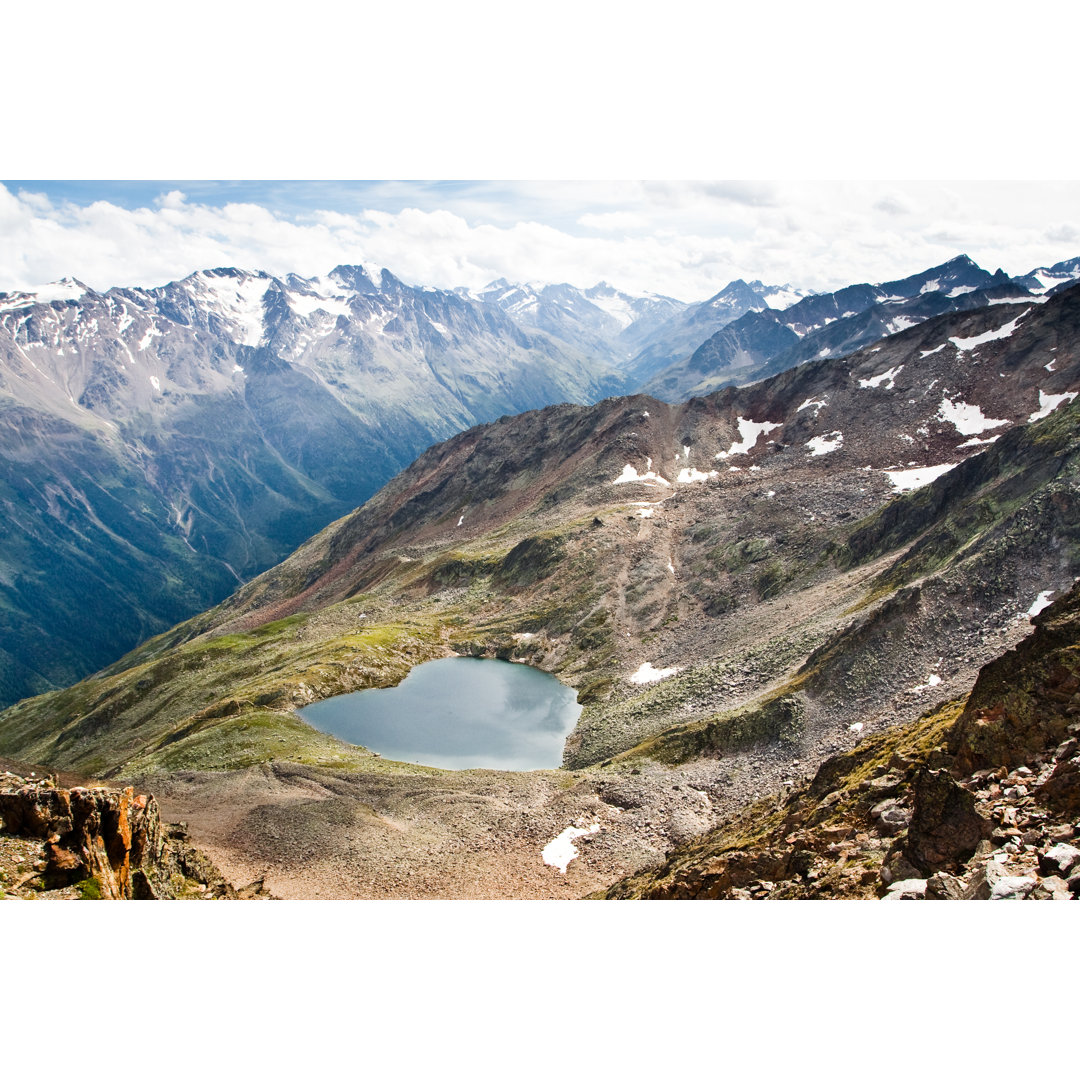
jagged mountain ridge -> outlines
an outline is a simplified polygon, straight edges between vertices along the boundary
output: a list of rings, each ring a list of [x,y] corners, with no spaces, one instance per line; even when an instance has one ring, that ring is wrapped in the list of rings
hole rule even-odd
[[[534,285],[498,279],[479,291],[456,290],[461,294],[495,305],[522,326],[545,331],[562,341],[574,344],[578,349],[605,356],[614,367],[621,368],[636,349],[640,341],[687,306],[683,302],[658,294],[633,295],[615,289],[603,281],[585,290],[566,284]]]
[[[719,329],[696,349],[656,373],[642,385],[642,390],[668,400],[683,400],[729,385],[742,385],[815,358],[844,355],[949,310],[961,310],[1033,294],[1012,282],[1001,270],[992,275],[963,255],[946,263],[906,278],[874,285],[853,285],[834,292],[807,296],[783,310],[761,309],[749,310]]]
[[[705,301],[689,306],[677,313],[643,337],[635,354],[630,360],[627,369],[637,389],[647,385],[651,377],[692,352],[715,332],[749,312],[770,309],[765,294],[769,289],[752,287],[741,279],[737,279]],[[773,296],[784,296],[784,289],[770,291]]]
[[[1034,294],[1040,294],[1069,286],[1080,277],[1080,256],[1061,261],[1049,267],[1040,267],[1023,276],[1011,279],[1017,284],[1021,285]]]

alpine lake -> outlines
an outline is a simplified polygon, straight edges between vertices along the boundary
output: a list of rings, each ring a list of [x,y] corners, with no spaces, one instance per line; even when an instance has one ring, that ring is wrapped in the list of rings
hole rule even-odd
[[[455,770],[480,768],[517,771],[558,768],[562,763],[563,747],[582,710],[575,691],[551,675],[522,663],[452,656],[415,666],[398,686],[387,689],[368,689],[327,699],[299,709],[299,715],[314,728],[394,760]]]

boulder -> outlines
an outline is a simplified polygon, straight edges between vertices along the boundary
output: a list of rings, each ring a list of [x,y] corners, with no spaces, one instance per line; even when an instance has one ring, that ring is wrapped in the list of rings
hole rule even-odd
[[[989,899],[994,900],[1014,900],[1025,899],[1038,885],[1037,879],[1025,876],[1021,877],[1010,877],[1001,877],[993,886]]]
[[[870,811],[870,816],[880,833],[887,836],[894,836],[908,827],[911,817],[911,810],[903,805],[896,799],[886,799],[876,804]]]
[[[1062,761],[1071,758],[1077,754],[1080,749],[1080,743],[1076,738],[1072,738],[1058,746],[1053,755],[1053,761]]]
[[[1035,798],[1038,803],[1058,814],[1071,817],[1080,814],[1080,764],[1074,759],[1059,761],[1047,781],[1035,790]]]
[[[916,773],[912,784],[913,810],[903,851],[912,864],[926,874],[966,862],[974,853],[980,841],[990,836],[993,826],[977,812],[974,795],[955,782],[946,770],[932,770],[922,767]]]
[[[926,898],[940,900],[958,900],[964,897],[964,888],[962,882],[955,877],[943,871],[938,871],[928,879],[926,891]]]
[[[895,882],[889,886],[883,899],[890,900],[906,900],[925,899],[927,891],[928,880],[917,878],[912,878]]]
[[[70,798],[67,791],[44,785],[23,782],[17,777],[17,786],[0,792],[0,826],[13,835],[17,835],[45,839],[54,834],[64,835],[70,832],[72,827]]]
[[[916,879],[919,875],[919,870],[906,858],[904,853],[901,849],[894,847],[886,858],[880,870],[880,876],[883,883],[888,886],[897,881]]]
[[[1031,893],[1031,899],[1050,900],[1071,900],[1072,896],[1065,880],[1060,877],[1051,875],[1043,878]]]
[[[1039,855],[1039,865],[1040,873],[1047,875],[1055,875],[1067,880],[1073,870],[1080,867],[1080,849],[1065,843],[1059,843]]]

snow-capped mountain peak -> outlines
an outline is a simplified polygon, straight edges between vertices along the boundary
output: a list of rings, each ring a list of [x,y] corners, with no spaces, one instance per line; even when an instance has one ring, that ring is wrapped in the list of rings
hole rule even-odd
[[[77,301],[92,290],[82,282],[72,277],[65,277],[59,280],[29,290],[0,293],[0,311],[8,311],[37,304],[47,304],[55,302]]]

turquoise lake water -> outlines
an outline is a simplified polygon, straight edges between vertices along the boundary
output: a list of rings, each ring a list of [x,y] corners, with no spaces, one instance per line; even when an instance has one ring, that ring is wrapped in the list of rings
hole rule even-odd
[[[547,673],[523,664],[454,656],[416,666],[396,688],[364,690],[324,700],[299,710],[299,715],[314,728],[392,759],[452,769],[480,768],[522,770],[560,767],[564,742],[582,712],[574,690]]]

